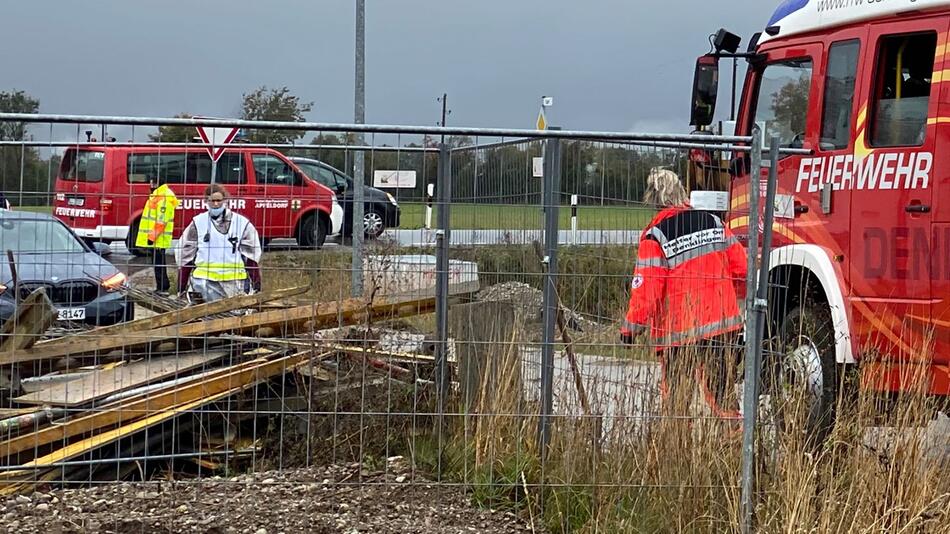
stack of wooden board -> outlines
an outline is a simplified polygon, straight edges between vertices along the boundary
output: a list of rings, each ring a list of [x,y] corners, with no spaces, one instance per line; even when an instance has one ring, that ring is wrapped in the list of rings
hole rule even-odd
[[[433,298],[377,299],[371,302],[361,299],[287,307],[272,304],[304,293],[309,288],[303,287],[243,296],[182,308],[128,323],[89,330],[61,338],[37,341],[52,323],[53,308],[41,290],[26,300],[11,324],[4,324],[0,341],[0,368],[17,373],[13,391],[0,411],[0,494],[29,491],[41,483],[92,480],[99,465],[109,465],[114,478],[141,468],[143,459],[184,457],[196,451],[196,465],[210,465],[197,452],[229,442],[228,425],[258,413],[258,402],[265,400],[285,404],[288,400],[272,394],[289,374],[318,387],[331,388],[343,384],[330,374],[338,368],[325,363],[331,356],[359,360],[375,375],[372,380],[418,380],[404,362],[431,363],[431,357],[378,353],[338,340],[322,340],[314,333],[325,328],[361,324],[432,312],[436,304]]]

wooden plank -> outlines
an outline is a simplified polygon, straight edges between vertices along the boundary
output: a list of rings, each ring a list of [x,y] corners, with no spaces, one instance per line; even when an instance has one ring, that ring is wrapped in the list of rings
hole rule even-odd
[[[259,334],[257,330],[266,328],[272,331],[271,335],[289,335],[293,333],[320,329],[332,324],[341,326],[354,324],[367,320],[410,316],[435,310],[435,298],[400,300],[381,298],[369,304],[362,299],[354,299],[251,314],[239,317],[216,319],[182,325],[174,325],[136,333],[126,336],[98,336],[90,338],[76,336],[62,343],[50,347],[37,346],[23,351],[0,353],[0,365],[35,361],[98,351],[133,348],[168,339],[198,337],[226,333],[242,333]]]
[[[244,308],[259,306],[269,302],[299,295],[309,290],[309,285],[292,288],[263,292],[252,295],[243,295],[197,305],[126,323],[93,329],[75,336],[65,337],[36,343],[36,347],[43,347],[56,346],[79,337],[86,337],[110,335],[120,335],[136,332],[140,332],[193,321],[201,318]]]
[[[16,351],[29,348],[34,345],[43,333],[55,322],[57,315],[56,311],[43,288],[39,288],[18,304],[15,314],[5,322],[0,330],[0,353]]]
[[[23,465],[24,469],[17,471],[10,471],[0,474],[0,479],[13,482],[21,482],[25,485],[0,485],[0,494],[8,495],[19,492],[31,486],[30,482],[23,477],[36,477],[35,468],[47,466],[68,460],[87,452],[160,423],[209,403],[231,396],[245,388],[242,386],[204,397],[192,402],[179,405],[118,428],[101,433],[77,442]],[[62,470],[55,469],[40,477],[41,481],[44,477],[60,475]]]
[[[61,424],[41,429],[35,432],[0,442],[0,457],[14,455],[30,450],[35,450],[57,441],[65,441],[76,436],[87,434],[118,424],[126,424],[174,406],[206,398],[238,386],[250,385],[287,371],[308,360],[314,352],[305,351],[293,355],[271,360],[256,360],[221,369],[186,382],[126,399],[101,407],[96,411]],[[313,355],[317,359],[324,358],[330,353]]]
[[[84,376],[77,380],[57,384],[50,387],[12,399],[19,404],[44,405],[71,407],[79,406],[113,394],[186,373],[227,355],[226,350],[207,353],[196,353],[142,360],[106,370],[98,371]]]

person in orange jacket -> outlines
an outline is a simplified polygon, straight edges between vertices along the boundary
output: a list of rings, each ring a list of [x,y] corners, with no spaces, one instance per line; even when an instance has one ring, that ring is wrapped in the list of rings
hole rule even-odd
[[[642,231],[630,291],[629,307],[621,328],[621,340],[631,345],[635,337],[645,333],[658,355],[662,370],[661,393],[666,400],[675,388],[688,387],[687,399],[691,398],[692,385],[687,382],[694,368],[707,402],[717,416],[730,418],[738,416],[738,403],[732,408],[721,408],[732,372],[738,364],[741,351],[738,342],[744,321],[740,301],[746,294],[747,261],[745,249],[720,218],[710,212],[693,209],[689,204],[686,190],[675,172],[655,168],[648,176],[644,202],[661,210]]]

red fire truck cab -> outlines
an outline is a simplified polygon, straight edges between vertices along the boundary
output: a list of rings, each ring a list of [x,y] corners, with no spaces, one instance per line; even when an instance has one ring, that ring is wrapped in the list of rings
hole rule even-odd
[[[694,81],[691,121],[702,129],[711,124],[716,102],[719,58],[738,56],[749,63],[740,99],[735,135],[751,135],[755,124],[763,129],[764,147],[777,135],[783,148],[804,149],[808,154],[779,156],[773,249],[770,254],[770,304],[767,336],[777,336],[819,404],[831,403],[843,371],[858,369],[862,387],[889,393],[921,388],[936,396],[950,396],[950,66],[946,57],[950,24],[950,0],[787,0],[780,5],[763,32],[755,35],[746,51],[736,54],[737,38],[725,31],[716,39],[717,51],[699,58]],[[740,156],[730,166],[728,225],[738,234],[748,234],[750,179]],[[768,171],[764,169],[752,194],[759,194],[763,206]]]
[[[134,247],[138,226],[150,189],[150,180],[169,185],[181,202],[175,214],[174,239],[178,237],[195,215],[207,209],[203,194],[211,181],[212,163],[207,151],[201,147],[113,146],[105,145],[66,149],[55,184],[54,214],[83,238],[107,242],[124,241],[132,253],[142,253]],[[329,233],[341,225],[330,217],[341,218],[332,210],[336,193],[310,179],[283,155],[273,149],[237,147],[226,150],[217,162],[215,182],[224,186],[229,193],[229,208],[248,217],[258,230],[262,239],[296,238],[301,246],[320,247]]]

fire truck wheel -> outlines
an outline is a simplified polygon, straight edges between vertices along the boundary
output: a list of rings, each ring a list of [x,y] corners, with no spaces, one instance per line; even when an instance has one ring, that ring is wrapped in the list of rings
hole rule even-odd
[[[311,215],[302,223],[299,234],[298,241],[302,247],[319,249],[323,247],[327,234],[327,224],[325,220],[317,215]]]
[[[129,232],[126,238],[125,243],[128,250],[133,256],[140,257],[144,257],[148,254],[148,250],[135,246],[135,242],[138,232],[140,220],[136,219],[130,227]]]
[[[819,444],[825,440],[835,424],[837,398],[839,383],[839,371],[835,356],[834,330],[828,305],[809,298],[787,313],[780,328],[776,358],[767,363],[768,370],[764,374],[766,383],[765,390],[771,393],[775,422],[781,431],[787,432],[795,428],[809,441]]]

